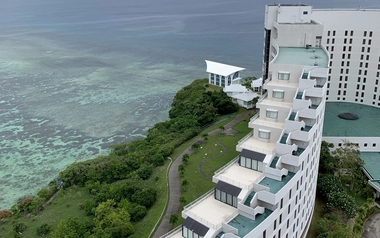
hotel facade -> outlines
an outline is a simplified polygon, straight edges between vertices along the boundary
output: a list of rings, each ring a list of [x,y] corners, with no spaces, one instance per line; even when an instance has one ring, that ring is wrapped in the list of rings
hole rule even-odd
[[[256,106],[260,111],[248,122],[252,131],[239,142],[235,149],[241,154],[215,173],[213,180],[216,184],[215,188],[185,207],[181,214],[185,219],[184,224],[162,237],[176,237],[197,238],[201,237],[220,238],[253,237],[264,238],[271,237],[306,237],[311,221],[314,209],[320,150],[322,139],[326,102],[327,98],[332,101],[341,101],[366,104],[378,107],[377,103],[379,95],[375,89],[380,66],[379,49],[370,47],[376,42],[379,48],[379,32],[361,27],[360,23],[343,26],[336,17],[352,18],[359,22],[352,14],[357,14],[367,20],[363,10],[353,11],[322,10],[314,11],[311,6],[300,4],[284,4],[282,5],[267,5],[265,9],[264,31],[265,35],[263,55],[263,92]],[[364,74],[371,75],[363,82]],[[361,57],[366,59],[368,54],[368,61],[361,61]],[[357,96],[357,85],[361,85]],[[371,18],[374,24],[378,22]]]

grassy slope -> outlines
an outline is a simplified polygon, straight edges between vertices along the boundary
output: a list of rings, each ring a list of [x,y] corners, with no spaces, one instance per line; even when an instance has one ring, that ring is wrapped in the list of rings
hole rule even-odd
[[[45,210],[39,214],[35,216],[31,215],[17,219],[17,222],[22,222],[26,224],[28,228],[22,235],[22,237],[37,237],[36,232],[37,227],[45,223],[52,225],[53,229],[56,227],[60,220],[67,219],[70,217],[77,217],[81,220],[86,219],[91,219],[88,217],[86,217],[84,211],[79,208],[79,205],[84,203],[85,199],[90,199],[91,195],[87,191],[85,188],[79,187],[73,187],[68,189],[64,192],[58,194],[49,206],[47,206]],[[1,228],[0,229],[0,237],[13,237],[13,233],[12,229],[13,221],[11,220],[0,221]]]

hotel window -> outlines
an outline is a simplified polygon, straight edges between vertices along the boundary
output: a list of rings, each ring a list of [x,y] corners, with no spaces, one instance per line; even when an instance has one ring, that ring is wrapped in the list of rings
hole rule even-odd
[[[240,156],[240,166],[257,171],[262,172],[263,170],[263,163],[264,162],[253,159],[242,156]]]
[[[349,43],[352,44],[352,39],[350,39]]]
[[[372,48],[368,47],[367,49],[367,53],[370,53],[370,49]],[[368,56],[368,55],[367,54],[367,56]]]
[[[366,60],[369,60],[369,55],[367,55],[366,58]]]
[[[272,97],[278,99],[283,99],[284,97],[284,90],[273,90]]]
[[[329,44],[329,40],[331,39],[327,39],[327,44]]]
[[[350,36],[353,36],[353,31],[351,31],[350,34]]]
[[[258,137],[262,139],[270,139],[270,131],[259,129]]]
[[[279,72],[278,75],[278,79],[281,80],[289,80],[290,76],[290,73],[286,72]]]
[[[336,43],[335,42],[335,38],[332,39],[332,44]]]
[[[348,51],[351,51],[352,47],[350,46],[349,45]]]
[[[215,74],[211,73],[211,84],[214,84],[214,75]]]
[[[347,61],[346,64],[346,66],[350,66],[350,61]]]
[[[303,15],[307,15],[308,13],[308,11],[303,11]]]
[[[371,40],[368,40],[368,45],[371,45]]]
[[[331,51],[334,51],[334,46],[332,46],[331,49]]]
[[[364,32],[363,36],[366,37],[367,33],[367,31],[364,31]]]
[[[347,58],[350,59],[351,53],[350,55],[349,53]]]
[[[376,143],[373,143],[373,147],[376,147]]]
[[[333,34],[334,37],[336,32],[336,31],[334,29]]]
[[[330,36],[330,31],[328,31],[327,34],[327,36]]]
[[[362,44],[364,45],[366,43],[366,39],[363,39]]]
[[[221,86],[224,87],[225,87],[225,76],[222,76],[221,79]]]
[[[346,69],[346,74],[349,74],[349,69]]]
[[[330,59],[333,59],[333,54],[331,54],[330,57]]]
[[[228,86],[231,85],[231,76],[228,76]]]
[[[348,31],[346,29],[345,34],[346,37],[348,35]]]
[[[343,46],[343,51],[346,51],[346,46]],[[346,40],[346,39],[345,38],[345,40]],[[346,42],[345,41],[345,43],[346,43]]]
[[[363,62],[360,62],[359,67],[362,67],[363,66]]]
[[[220,82],[219,77],[221,76],[217,75],[216,76],[216,85],[220,85]]]
[[[278,111],[276,110],[267,109],[266,112],[266,117],[276,119],[278,118]]]
[[[370,31],[369,36],[370,37],[372,37],[372,31]]]
[[[363,83],[366,83],[366,78],[363,78]]]

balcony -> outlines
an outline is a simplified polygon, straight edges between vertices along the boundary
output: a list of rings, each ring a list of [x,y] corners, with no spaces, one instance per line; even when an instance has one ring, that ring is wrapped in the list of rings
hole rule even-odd
[[[268,177],[264,177],[259,183],[260,185],[265,186],[270,188],[270,193],[276,194],[279,191],[292,179],[295,174],[296,173],[288,172],[288,175],[283,177],[280,181]]]
[[[276,144],[271,142],[263,141],[262,141],[251,136],[252,137],[245,138],[244,140],[240,140],[237,146],[236,145],[236,150],[240,152],[244,149],[245,149],[258,152],[265,154],[270,154],[270,155],[274,154],[276,146]]]
[[[238,163],[234,163],[233,165],[213,176],[213,182],[216,183],[219,181],[222,181],[243,189],[247,189],[247,190],[251,188],[253,183],[261,178],[263,173],[261,172],[246,168],[242,167]]]
[[[197,200],[197,202],[187,205],[182,212],[182,217],[186,218],[189,216],[194,220],[214,230],[218,230],[222,228],[222,223],[231,219],[237,215],[238,211],[236,208],[216,200],[213,193],[207,193],[201,200]]]
[[[274,157],[270,165],[271,168],[276,168],[276,165],[279,159],[279,157],[275,156],[277,157]]]
[[[240,214],[233,218],[228,224],[228,225],[237,229],[238,233],[237,235],[240,237],[244,237],[264,221],[268,216],[272,214],[273,211],[269,210],[270,209],[265,208],[262,214],[260,214],[256,215],[254,220]]]
[[[289,120],[294,121],[295,121],[295,120],[297,113],[295,112],[291,112],[290,117],[289,115]]]

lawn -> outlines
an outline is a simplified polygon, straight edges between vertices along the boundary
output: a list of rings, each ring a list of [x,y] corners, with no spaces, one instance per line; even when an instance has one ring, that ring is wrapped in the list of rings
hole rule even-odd
[[[70,188],[63,192],[59,192],[50,205],[48,205],[44,211],[37,215],[30,215],[23,217],[18,218],[16,222],[22,222],[27,225],[27,229],[22,235],[22,237],[37,237],[36,232],[37,227],[45,223],[49,224],[54,229],[61,220],[66,219],[70,217],[77,217],[81,220],[87,219],[91,219],[91,217],[86,217],[84,211],[79,208],[79,204],[84,204],[84,200],[92,198],[85,188],[76,186]],[[13,221],[11,220],[4,220],[0,222],[1,227],[0,230],[0,237],[13,237],[13,233],[12,229]],[[49,235],[45,237],[50,237]]]

